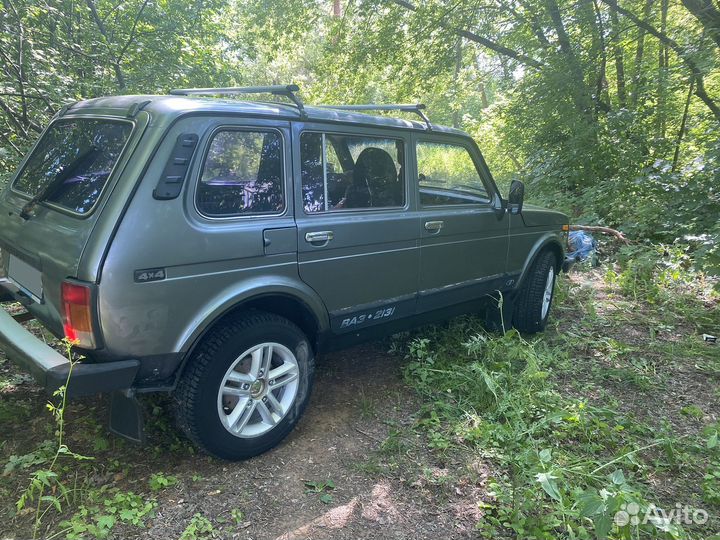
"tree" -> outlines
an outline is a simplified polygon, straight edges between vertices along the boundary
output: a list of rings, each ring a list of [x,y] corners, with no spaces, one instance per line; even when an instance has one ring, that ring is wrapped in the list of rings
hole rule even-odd
[[[718,47],[720,47],[720,12],[711,0],[682,0],[682,2],[689,12],[693,14],[703,26],[708,36],[715,41]]]
[[[299,82],[307,103],[426,102],[433,121],[465,128],[476,136],[501,186],[518,176],[529,183],[528,193],[590,220],[632,231],[635,238],[674,240],[673,234],[701,234],[716,227],[718,204],[709,194],[720,178],[720,96],[718,6],[711,0],[584,0],[346,0],[164,0],[160,2],[145,0],[4,0],[0,20],[0,174],[8,175],[55,112],[65,103],[110,93],[163,93],[173,86],[218,86]]]

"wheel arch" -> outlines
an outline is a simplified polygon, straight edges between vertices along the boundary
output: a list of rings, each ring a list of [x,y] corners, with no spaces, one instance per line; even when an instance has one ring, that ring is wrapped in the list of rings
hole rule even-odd
[[[252,310],[266,311],[287,318],[298,326],[307,336],[314,348],[317,349],[319,338],[329,330],[329,316],[323,303],[314,291],[305,285],[287,281],[279,281],[271,283],[264,279],[262,283],[243,283],[241,289],[230,291],[224,291],[216,297],[207,302],[203,309],[198,310],[198,316],[187,328],[176,344],[176,350],[183,354],[183,359],[175,374],[175,380],[180,376],[193,352],[198,345],[209,332],[224,320],[241,312]]]
[[[555,267],[556,273],[560,273],[564,256],[564,252],[562,244],[557,235],[551,233],[547,233],[537,240],[531,249],[525,261],[521,275],[516,284],[516,289],[520,289],[524,283],[533,265],[539,256],[545,251],[549,251],[554,254],[556,262]]]

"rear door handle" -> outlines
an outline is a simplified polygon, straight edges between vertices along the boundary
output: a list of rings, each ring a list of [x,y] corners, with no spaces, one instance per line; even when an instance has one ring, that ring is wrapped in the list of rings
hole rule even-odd
[[[309,232],[305,234],[305,238],[306,242],[313,244],[326,244],[332,240],[334,236],[333,231],[320,231],[316,232]]]
[[[424,225],[425,229],[430,232],[438,232],[443,228],[444,222],[445,221],[427,221]]]

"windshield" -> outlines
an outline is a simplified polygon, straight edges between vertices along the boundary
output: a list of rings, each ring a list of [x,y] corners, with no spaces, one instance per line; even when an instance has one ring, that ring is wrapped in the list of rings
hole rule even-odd
[[[13,189],[39,199],[54,203],[79,214],[85,214],[94,206],[123,150],[133,128],[132,124],[128,122],[99,119],[70,119],[54,122],[41,139],[13,184]]]

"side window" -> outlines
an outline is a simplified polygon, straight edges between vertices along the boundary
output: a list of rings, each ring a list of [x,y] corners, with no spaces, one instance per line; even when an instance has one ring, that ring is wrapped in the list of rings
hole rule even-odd
[[[301,177],[304,210],[307,214],[339,210],[402,207],[405,201],[404,162],[404,144],[402,140],[365,136],[355,136],[307,132],[300,137]]]
[[[277,132],[222,130],[214,135],[203,167],[197,191],[196,202],[199,212],[209,217],[222,217],[252,215],[275,214],[282,212],[285,206],[283,179],[282,138]]]
[[[428,206],[469,204],[488,203],[489,198],[474,162],[467,148],[455,144],[427,142],[418,142],[417,147],[418,177],[421,205]]]

